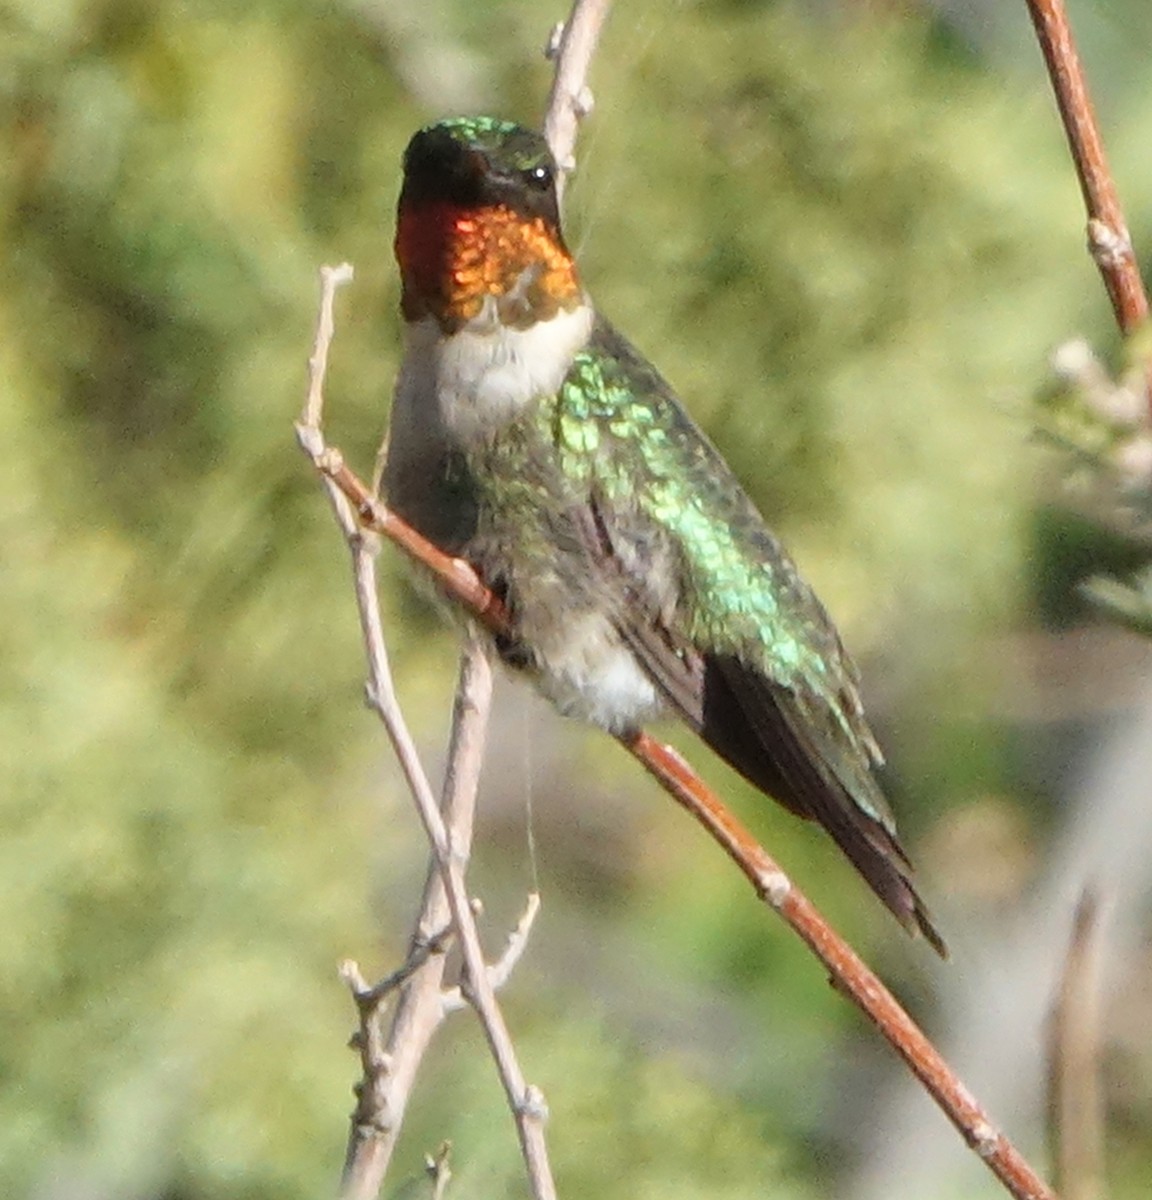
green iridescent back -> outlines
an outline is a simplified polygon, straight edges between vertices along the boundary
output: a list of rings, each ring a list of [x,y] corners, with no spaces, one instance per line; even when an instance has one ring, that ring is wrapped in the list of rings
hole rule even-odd
[[[688,416],[659,374],[604,322],[598,322],[589,345],[577,354],[558,393],[542,398],[528,419],[502,429],[472,466],[479,497],[481,556],[506,565],[510,579],[541,579],[556,570],[557,546],[571,546],[581,535],[571,515],[594,504],[603,506],[618,556],[626,561],[635,548],[638,566],[625,562],[615,603],[623,621],[651,619],[666,624],[671,635],[694,653],[736,659],[771,685],[786,689],[796,712],[819,746],[818,756],[860,807],[889,829],[892,817],[871,771],[880,756],[861,713],[855,670],[831,621],[718,452]],[[569,579],[573,609],[614,603],[603,591],[617,584],[595,576]]]
[[[885,827],[894,827],[889,809],[871,770],[881,757],[862,715],[857,689],[858,674],[826,612],[717,451],[690,418],[656,370],[608,327],[601,325],[588,348],[578,354],[559,394],[544,403],[537,417],[538,434],[551,439],[557,450],[561,475],[582,491],[600,493],[612,509],[615,523],[629,528],[628,512],[662,531],[681,559],[681,593],[677,611],[683,638],[705,653],[732,656],[790,692],[821,747],[822,757],[859,804]]]
[[[682,548],[696,602],[689,605],[687,637],[696,644],[764,663],[779,682],[789,687],[801,680],[836,689],[852,669],[843,659],[839,640],[823,607],[805,584],[720,455],[677,402],[660,376],[643,359],[602,352],[595,344],[578,355],[559,394],[541,409],[539,423],[549,426],[561,456],[561,474],[601,490],[612,506],[638,506]]]

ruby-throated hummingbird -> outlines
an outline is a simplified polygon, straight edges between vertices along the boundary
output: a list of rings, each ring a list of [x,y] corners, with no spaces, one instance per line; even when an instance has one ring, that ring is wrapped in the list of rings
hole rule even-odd
[[[508,608],[512,632],[496,640],[501,659],[527,674],[560,711],[621,735],[662,714],[677,714],[742,775],[794,812],[822,824],[880,898],[910,931],[918,928],[942,954],[942,942],[910,880],[910,868],[873,770],[882,758],[862,712],[857,673],[829,617],[722,459],[651,364],[596,313],[562,235],[555,186],[556,165],[542,136],[524,127],[488,117],[447,119],[419,130],[406,149],[395,245],[402,281],[405,351],[394,399],[383,480],[385,499],[396,512],[441,548],[468,561]]]

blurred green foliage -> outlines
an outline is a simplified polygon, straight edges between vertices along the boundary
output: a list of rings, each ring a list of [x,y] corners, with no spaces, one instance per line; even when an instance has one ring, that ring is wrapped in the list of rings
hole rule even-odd
[[[354,1060],[341,1049],[352,1019],[333,966],[346,953],[382,968],[397,961],[423,868],[422,846],[379,735],[359,706],[360,652],[343,547],[293,441],[320,262],[352,259],[358,283],[344,294],[329,389],[331,438],[368,465],[385,422],[399,333],[390,243],[399,154],[416,124],[466,106],[536,121],[549,77],[537,49],[562,8],[530,0],[347,3],[7,0],[0,8],[0,233],[7,286],[0,295],[0,523],[3,527],[0,914],[0,1191],[11,1196],[307,1197],[331,1192],[342,1152]],[[1081,248],[1076,193],[1040,75],[993,74],[979,51],[919,15],[869,23],[765,3],[620,1],[592,75],[597,96],[571,197],[570,236],[601,305],[655,359],[719,442],[885,685],[877,707],[898,767],[919,781],[903,816],[913,833],[968,796],[965,763],[996,764],[997,732],[949,736],[982,709],[991,681],[969,665],[977,639],[1024,613],[1034,472],[1029,405],[1051,346],[1072,330],[1106,331],[1107,311]],[[530,1072],[551,1098],[554,1153],[566,1195],[807,1198],[842,1165],[827,1119],[838,1059],[860,1032],[855,1018],[724,867],[621,760],[573,765],[598,739],[540,720],[561,747],[537,772],[506,752],[534,792],[546,905],[540,933],[510,997]],[[516,1195],[519,1170],[510,1126],[476,1034],[456,1029],[436,1051],[397,1170],[417,1178],[421,1153],[452,1137],[459,1195]],[[453,645],[384,556],[395,662],[414,719],[435,746],[451,689]],[[754,818],[839,924],[864,941],[892,931],[827,847],[756,804]],[[505,795],[482,831],[479,876],[511,912],[526,857],[517,797]],[[1112,99],[1120,160],[1152,195],[1145,145],[1150,90],[1146,73]],[[566,958],[598,946],[592,973],[566,972]]]

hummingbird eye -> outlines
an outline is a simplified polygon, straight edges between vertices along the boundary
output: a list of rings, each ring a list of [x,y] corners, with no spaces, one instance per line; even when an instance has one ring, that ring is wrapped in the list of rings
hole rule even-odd
[[[538,164],[522,172],[522,178],[527,185],[536,190],[545,190],[552,185],[552,171],[546,164]]]

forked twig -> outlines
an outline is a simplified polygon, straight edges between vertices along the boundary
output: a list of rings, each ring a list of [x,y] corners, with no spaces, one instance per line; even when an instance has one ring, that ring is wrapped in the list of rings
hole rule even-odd
[[[394,692],[377,601],[375,531],[363,529],[340,488],[326,475],[334,510],[351,548],[358,609],[369,664],[368,699],[383,721],[433,849],[434,864],[426,887],[419,934],[405,970],[402,998],[386,1039],[378,1030],[378,1003],[365,1000],[366,988],[357,968],[347,964],[343,972],[354,990],[361,1019],[357,1042],[364,1071],[350,1133],[341,1193],[343,1200],[370,1200],[378,1194],[391,1156],[418,1063],[437,1025],[447,1012],[441,989],[443,955],[419,953],[420,941],[436,938],[450,917],[464,960],[463,984],[468,1001],[476,1009],[512,1109],[535,1200],[556,1200],[543,1131],[546,1109],[538,1089],[526,1083],[495,995],[495,984],[485,961],[464,880],[491,693],[491,669],[480,643],[471,638],[462,656],[442,809],[436,802]],[[323,374],[333,330],[332,313],[336,289],[352,275],[343,267],[322,271],[322,295],[307,403],[296,431],[300,444],[315,464],[337,465],[338,458],[327,451],[321,430]]]
[[[536,891],[529,893],[524,912],[515,928],[508,936],[504,950],[499,959],[488,968],[488,975],[492,986],[497,990],[504,986],[525,951],[529,937],[540,907],[540,895]],[[446,1014],[464,1006],[466,1002],[462,989],[458,987],[444,990],[441,1001]]]
[[[471,638],[462,659],[442,806],[438,813],[392,689],[376,596],[375,535],[367,533],[336,483],[344,469],[338,452],[327,449],[322,435],[323,383],[334,328],[333,308],[336,289],[352,277],[350,266],[322,269],[322,299],[309,372],[308,396],[297,429],[298,441],[321,471],[334,514],[352,550],[358,607],[370,668],[368,699],[385,724],[432,843],[433,853],[409,957],[400,969],[371,988],[353,962],[341,967],[357,1005],[360,1026],[354,1042],[360,1053],[363,1071],[350,1133],[342,1185],[342,1200],[369,1200],[378,1195],[392,1155],[418,1065],[439,1023],[453,1010],[469,1002],[478,1012],[513,1112],[534,1198],[545,1200],[556,1196],[542,1131],[547,1110],[541,1092],[525,1083],[494,995],[522,955],[540,902],[534,893],[500,960],[490,969],[485,963],[462,878],[471,842],[474,808],[490,699],[490,669],[479,643]],[[576,0],[569,18],[557,35],[555,77],[546,120],[548,142],[562,166],[558,187],[570,169],[578,122],[592,104],[584,80],[610,0]],[[466,964],[460,987],[443,990],[444,942],[458,932]],[[441,555],[437,569],[455,576],[476,610],[491,603],[485,589],[472,586],[474,577]],[[451,1174],[445,1153],[434,1160],[435,1196],[442,1196]],[[382,1001],[398,988],[400,995],[386,1036],[380,1025]],[[410,531],[398,522],[378,531],[403,544]]]

